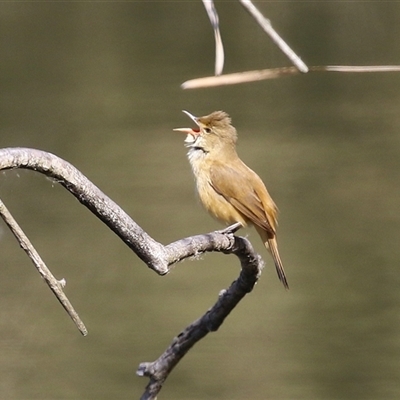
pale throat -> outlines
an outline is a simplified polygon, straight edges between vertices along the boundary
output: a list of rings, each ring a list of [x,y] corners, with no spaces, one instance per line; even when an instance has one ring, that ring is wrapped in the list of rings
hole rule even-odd
[[[204,168],[204,165],[203,165],[205,161],[208,153],[199,148],[194,147],[190,147],[188,152],[187,155],[189,161],[196,179]]]

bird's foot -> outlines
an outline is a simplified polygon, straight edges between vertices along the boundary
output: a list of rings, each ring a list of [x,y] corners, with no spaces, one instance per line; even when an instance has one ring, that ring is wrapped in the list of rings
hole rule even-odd
[[[239,222],[235,223],[222,230],[216,231],[222,234],[229,234],[234,233],[238,230],[244,226]]]

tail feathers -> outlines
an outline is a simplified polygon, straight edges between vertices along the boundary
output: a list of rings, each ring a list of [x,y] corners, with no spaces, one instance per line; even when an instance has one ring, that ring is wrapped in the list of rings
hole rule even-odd
[[[269,238],[265,244],[266,245],[267,245],[270,252],[274,261],[274,262],[278,276],[283,285],[284,285],[285,289],[289,289],[289,286],[286,277],[283,265],[279,254],[277,244],[275,236],[274,238]]]
[[[268,232],[260,227],[256,226],[255,227],[261,238],[265,246],[269,251],[273,259],[279,279],[287,290],[289,287],[286,277],[282,262],[279,255],[277,243],[275,235],[270,232]]]

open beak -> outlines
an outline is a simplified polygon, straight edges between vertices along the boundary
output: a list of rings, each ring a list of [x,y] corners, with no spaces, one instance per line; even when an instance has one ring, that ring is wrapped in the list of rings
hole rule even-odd
[[[199,128],[195,129],[191,128],[175,128],[174,131],[181,132],[191,136],[193,138],[188,137],[185,141],[186,142],[191,142],[195,141],[195,140],[200,133],[200,129]],[[186,110],[182,110],[185,114],[189,116],[196,124],[198,127],[199,125],[197,121],[197,117],[196,117],[187,111]]]
[[[198,127],[197,117],[196,117],[189,112],[185,110],[182,110],[183,114],[184,113],[195,122]]]
[[[182,132],[182,133],[191,134],[196,134],[196,132],[191,128],[174,128],[173,131]]]

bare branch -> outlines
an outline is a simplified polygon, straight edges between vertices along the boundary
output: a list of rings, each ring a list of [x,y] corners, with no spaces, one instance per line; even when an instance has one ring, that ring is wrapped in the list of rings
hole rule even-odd
[[[152,238],[126,214],[123,210],[71,164],[50,153],[34,149],[20,148],[5,148],[0,150],[0,170],[16,168],[30,169],[44,174],[55,179],[71,193],[84,205],[89,209],[124,241],[148,266],[160,275],[166,274],[168,270],[168,255],[163,245],[157,242]]]
[[[176,337],[165,351],[156,361],[152,362],[141,363],[137,371],[138,376],[146,376],[151,379],[145,391],[140,400],[145,400],[156,399],[158,393],[161,389],[163,384],[172,370],[182,358],[195,344],[209,333],[218,330],[224,320],[238,303],[247,293],[251,292],[261,273],[262,261],[260,257],[255,253],[247,239],[241,238],[236,238],[231,251],[240,258],[242,269],[239,278],[226,290],[221,292],[217,301],[202,317],[195,321],[186,328]]]
[[[235,224],[223,230],[182,239],[168,245],[164,246],[153,239],[126,214],[121,208],[103,193],[79,171],[69,163],[54,155],[43,151],[24,148],[8,148],[0,150],[0,170],[15,168],[23,168],[37,171],[55,179],[69,191],[83,204],[97,216],[125,242],[151,269],[161,275],[168,274],[170,266],[186,258],[213,251],[236,255],[240,260],[242,269],[238,279],[226,290],[221,292],[215,305],[208,310],[206,314],[191,324],[175,338],[168,349],[154,362],[141,363],[136,374],[146,376],[151,379],[141,399],[155,399],[162,387],[169,374],[191,347],[210,332],[217,330],[224,320],[239,302],[247,293],[251,292],[261,273],[263,263],[259,255],[255,252],[247,239],[234,236],[234,232],[240,228],[240,224]]]
[[[240,2],[257,22],[265,32],[269,35],[272,40],[289,59],[298,70],[303,73],[308,73],[308,67],[294,51],[290,47],[281,37],[275,30],[272,26],[270,20],[266,19],[258,9],[254,5],[250,0],[239,0]]]
[[[67,312],[81,333],[85,336],[87,335],[87,329],[78,315],[63,291],[63,287],[65,286],[65,280],[58,281],[49,270],[31,243],[18,224],[12,216],[2,201],[0,199],[0,215],[12,232],[20,244],[22,248],[27,254],[34,264],[36,268],[54,294]]]

